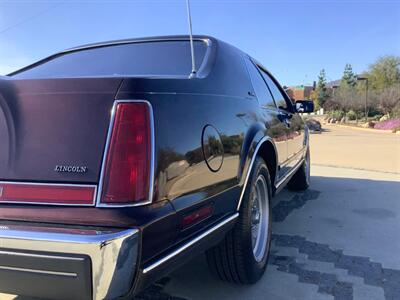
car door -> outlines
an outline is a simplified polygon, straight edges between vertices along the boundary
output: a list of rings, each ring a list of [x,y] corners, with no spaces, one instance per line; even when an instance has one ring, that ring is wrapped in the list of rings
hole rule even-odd
[[[261,113],[262,121],[265,125],[267,129],[266,135],[270,136],[274,141],[277,150],[278,172],[277,180],[284,174],[284,167],[287,162],[288,157],[287,136],[287,125],[282,120],[278,109],[270,91],[260,72],[260,70],[252,60],[249,57],[246,61],[249,73],[255,93],[261,108]]]
[[[281,87],[273,77],[266,71],[261,69],[264,78],[272,94],[276,104],[278,107],[281,120],[283,120],[287,127],[287,148],[288,162],[286,166],[289,170],[296,165],[301,158],[301,154],[304,147],[304,124],[300,116],[293,112],[293,105],[291,101]]]

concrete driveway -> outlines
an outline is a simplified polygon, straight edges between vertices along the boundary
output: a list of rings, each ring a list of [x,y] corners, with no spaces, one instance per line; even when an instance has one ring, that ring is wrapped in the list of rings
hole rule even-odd
[[[312,182],[309,190],[302,193],[295,193],[284,190],[273,201],[273,239],[270,259],[266,274],[255,286],[237,286],[219,281],[208,269],[203,255],[185,266],[177,270],[142,293],[137,299],[279,299],[400,299],[400,136],[388,133],[378,133],[353,129],[330,126],[323,133],[311,136],[312,170]],[[10,300],[15,296],[0,295],[0,300]],[[23,297],[16,297],[20,300],[28,300]]]
[[[311,140],[312,162],[315,164],[329,166],[370,170],[385,172],[400,173],[400,135],[369,129],[355,128],[332,125],[324,127],[324,132],[320,135],[316,134],[311,136]]]

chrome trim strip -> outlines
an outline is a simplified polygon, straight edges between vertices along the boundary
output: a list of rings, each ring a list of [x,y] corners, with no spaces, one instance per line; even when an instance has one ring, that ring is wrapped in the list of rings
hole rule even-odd
[[[32,273],[50,275],[67,277],[71,277],[75,278],[78,276],[77,273],[69,273],[63,272],[49,271],[33,269],[23,268],[12,267],[0,266],[0,270],[13,271],[23,272],[28,273]]]
[[[103,47],[111,46],[115,46],[129,44],[145,43],[158,42],[164,42],[185,41],[189,41],[189,36],[177,36],[165,37],[162,36],[158,37],[140,38],[134,39],[130,39],[111,41],[85,45],[67,49],[54,54],[44,59],[52,58],[55,55],[65,54],[82,50],[86,50]],[[207,43],[211,39],[207,37],[194,37],[193,40],[196,41],[201,41]]]
[[[3,239],[24,240],[40,242],[72,243],[75,244],[82,245],[101,244],[105,242],[114,240],[130,235],[137,234],[139,230],[135,229],[131,229],[109,232],[111,231],[97,231],[96,234],[89,234],[85,235],[73,233],[60,233],[40,231],[40,227],[34,228],[38,230],[33,231],[31,226],[26,230],[22,229],[25,227],[21,227],[18,229],[0,229],[0,248],[4,248]],[[13,248],[11,249],[31,250],[35,249],[28,249],[25,247],[20,248]],[[68,249],[64,249],[66,253],[70,253]],[[39,249],[42,251],[44,249]]]
[[[135,274],[138,254],[139,232],[137,229],[130,229],[115,231],[96,231],[92,234],[85,234],[73,233],[75,229],[71,228],[71,233],[58,233],[42,231],[40,227],[34,227],[26,225],[8,228],[10,227],[5,226],[0,229],[0,247],[12,253],[13,249],[17,251],[32,251],[41,252],[53,253],[56,255],[65,254],[84,255],[89,256],[91,263],[91,280],[93,288],[93,299],[96,300],[117,298],[129,292]],[[16,252],[16,255],[20,255],[20,252]]]
[[[152,201],[154,186],[154,175],[155,149],[154,116],[152,106],[150,102],[146,100],[115,100],[111,112],[111,117],[108,130],[107,136],[106,143],[103,156],[100,176],[99,185],[97,192],[96,205],[98,207],[106,207],[108,208],[113,207],[117,208],[126,207],[142,206],[143,205],[150,204]],[[150,177],[149,192],[148,199],[144,201],[128,204],[119,204],[115,205],[103,204],[101,203],[102,187],[103,189],[105,167],[110,145],[111,136],[115,120],[115,114],[117,105],[121,103],[144,103],[148,105],[149,109],[150,120],[151,140],[151,150],[150,173]]]
[[[38,203],[38,202],[16,201],[0,201],[0,205],[3,204],[23,204],[40,205],[63,206],[94,206],[96,201],[98,188],[97,189],[97,185],[93,185],[87,184],[89,185],[81,184],[70,184],[48,183],[26,182],[4,181],[0,181],[0,187],[2,185],[1,184],[22,185],[44,186],[57,187],[77,187],[90,188],[94,188],[94,197],[91,204],[66,204],[62,203],[42,202]]]
[[[304,161],[304,158],[302,158],[295,166],[295,167],[290,170],[287,174],[278,181],[276,185],[276,189],[279,189],[282,184],[297,171]]]
[[[64,260],[77,261],[81,261],[85,260],[83,258],[71,257],[56,256],[46,255],[37,254],[27,253],[18,252],[4,251],[0,251],[0,255],[2,254],[4,255],[17,256],[35,258],[41,258],[59,260]]]
[[[257,156],[259,150],[262,145],[267,141],[271,142],[275,149],[275,153],[278,154],[277,150],[273,141],[270,137],[265,136],[258,142],[251,160],[245,179],[237,207],[237,211],[239,211],[244,195],[253,166],[255,160]],[[275,184],[277,173],[278,175],[278,156],[276,159],[277,163],[276,168],[275,178],[273,179]]]
[[[235,214],[225,219],[221,222],[214,226],[195,238],[191,240],[174,251],[159,260],[155,262],[143,269],[142,273],[145,274],[155,269],[167,261],[186,250],[187,249],[204,238],[228,223],[238,218],[239,214],[240,213],[235,213]]]

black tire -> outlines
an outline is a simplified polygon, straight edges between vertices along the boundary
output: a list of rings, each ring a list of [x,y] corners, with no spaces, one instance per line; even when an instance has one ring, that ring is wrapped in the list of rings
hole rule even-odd
[[[271,199],[271,181],[267,166],[262,158],[257,157],[252,170],[250,176],[242,202],[237,223],[233,229],[229,232],[224,240],[218,245],[206,252],[208,264],[213,272],[219,276],[222,280],[240,284],[251,284],[256,282],[261,278],[265,271],[268,261],[271,238],[271,210],[269,204],[269,199]],[[263,206],[263,210],[256,220],[261,228],[259,232],[262,236],[259,243],[255,243],[261,250],[255,253],[253,249],[254,238],[252,228],[254,225],[254,202],[260,203],[264,201],[266,206]],[[264,195],[268,195],[268,199],[258,200],[266,197],[258,197],[255,201],[253,194],[258,192],[256,185],[264,178],[266,186]],[[260,254],[257,260],[256,253]],[[259,217],[264,216],[265,218]]]
[[[295,191],[301,191],[305,190],[309,187],[310,183],[310,152],[308,148],[307,150],[305,158],[305,159],[302,165],[293,176],[288,183],[287,186],[290,190]]]

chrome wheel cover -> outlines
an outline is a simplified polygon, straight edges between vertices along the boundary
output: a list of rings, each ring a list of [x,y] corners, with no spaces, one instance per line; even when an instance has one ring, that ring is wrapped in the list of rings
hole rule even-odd
[[[261,262],[264,257],[267,250],[268,243],[269,223],[269,200],[268,187],[267,182],[264,175],[260,174],[257,178],[256,182],[253,186],[251,208],[251,234],[253,251],[254,257],[257,262]]]

